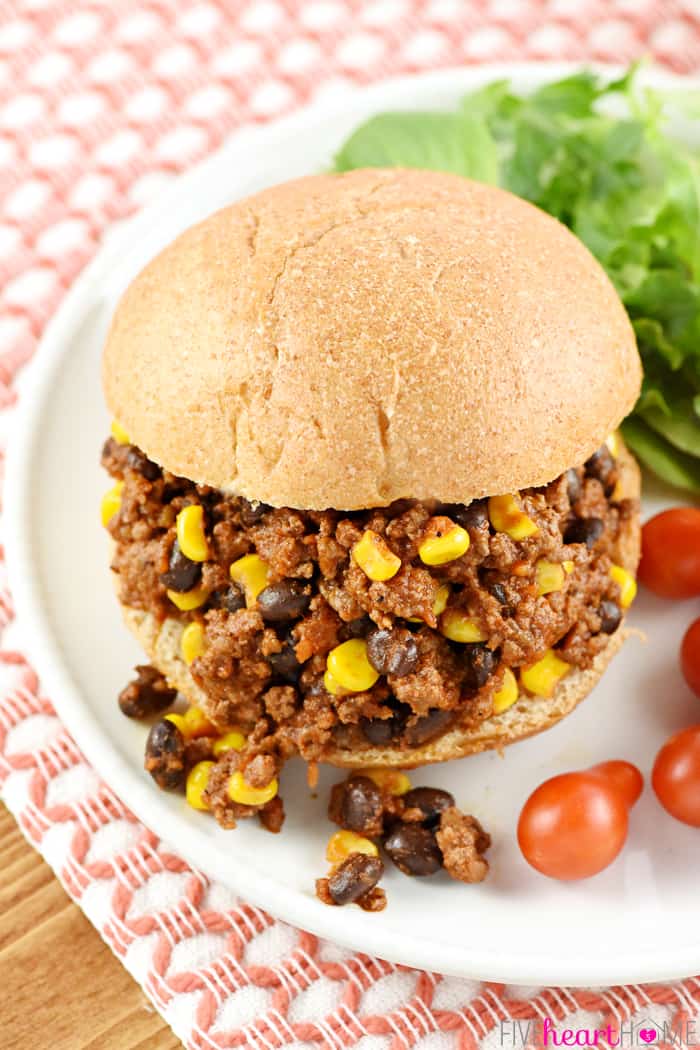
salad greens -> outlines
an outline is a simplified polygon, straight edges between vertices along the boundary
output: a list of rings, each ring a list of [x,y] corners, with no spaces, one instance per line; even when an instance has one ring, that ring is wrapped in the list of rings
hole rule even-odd
[[[700,492],[700,137],[698,133],[700,91],[660,92],[641,87],[635,67],[620,79],[609,83],[588,70],[549,84],[527,96],[514,93],[508,81],[497,81],[465,97],[456,112],[389,112],[370,119],[352,134],[335,157],[336,171],[369,166],[407,166],[445,170],[500,185],[556,216],[579,236],[605,268],[626,307],[635,330],[645,372],[642,395],[622,430],[629,444],[645,464],[667,482]],[[674,133],[671,117],[686,125],[682,138]]]

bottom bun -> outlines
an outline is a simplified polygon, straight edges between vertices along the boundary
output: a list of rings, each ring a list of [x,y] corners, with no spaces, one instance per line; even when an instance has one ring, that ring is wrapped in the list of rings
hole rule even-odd
[[[360,750],[335,749],[324,756],[324,761],[335,766],[350,768],[374,766],[412,768],[503,747],[549,728],[569,713],[594,688],[609,662],[630,634],[622,624],[586,670],[574,670],[561,682],[551,698],[534,697],[523,695],[506,712],[489,717],[477,725],[456,727],[421,746],[407,749],[370,747]],[[184,624],[169,617],[160,624],[151,613],[122,605],[125,623],[139,641],[152,663],[188,701],[208,710],[207,696],[194,681],[181,655],[180,643]],[[634,574],[638,565],[640,548],[640,524],[638,515],[633,515],[624,522],[614,554],[616,562]],[[618,454],[620,497],[638,498],[640,490],[639,467],[623,445]]]
[[[336,749],[324,756],[324,761],[339,768],[392,767],[408,769],[503,747],[549,728],[573,710],[593,689],[612,658],[632,632],[620,627],[603,650],[599,652],[589,668],[572,672],[561,682],[550,699],[522,695],[514,705],[501,714],[491,716],[475,726],[455,728],[421,746],[408,749],[370,747],[360,750]],[[179,654],[183,624],[168,618],[160,626],[152,614],[131,608],[123,608],[126,624],[136,636],[152,662],[190,703],[206,708],[208,699],[192,678],[184,661]]]

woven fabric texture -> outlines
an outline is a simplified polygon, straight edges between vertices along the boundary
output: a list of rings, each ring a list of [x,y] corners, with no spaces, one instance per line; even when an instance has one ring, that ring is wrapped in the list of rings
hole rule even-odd
[[[157,196],[164,185],[246,123],[269,121],[317,98],[397,73],[498,60],[586,59],[625,62],[644,54],[681,73],[700,69],[700,0],[260,0],[248,3],[220,0],[27,0],[0,4],[0,429],[3,448],[11,433],[18,378],[69,285],[96,250],[106,230]],[[526,1022],[548,1018],[575,1029],[648,1023],[682,1026],[700,1015],[700,980],[692,978],[674,985],[577,990],[508,987],[470,982],[404,968],[341,949],[272,919],[197,872],[135,819],[83,758],[54,712],[31,666],[31,641],[13,618],[12,600],[0,578],[0,625],[3,629],[0,675],[0,791],[22,829],[189,1049],[239,1047],[299,1050],[463,1050],[504,1045],[500,1021],[521,1021],[521,1044],[529,1038]]]

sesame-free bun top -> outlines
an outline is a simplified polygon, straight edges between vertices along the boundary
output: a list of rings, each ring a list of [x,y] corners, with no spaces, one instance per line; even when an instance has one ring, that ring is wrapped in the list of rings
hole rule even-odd
[[[418,170],[368,169],[341,175],[316,175],[275,186],[226,208],[181,235],[139,274],[118,304],[104,353],[104,384],[108,406],[138,447],[172,473],[280,507],[356,509],[382,505],[403,497],[459,502],[545,483],[587,458],[634,406],[642,371],[630,322],[607,276],[585,247],[560,223],[510,193],[452,175]]]

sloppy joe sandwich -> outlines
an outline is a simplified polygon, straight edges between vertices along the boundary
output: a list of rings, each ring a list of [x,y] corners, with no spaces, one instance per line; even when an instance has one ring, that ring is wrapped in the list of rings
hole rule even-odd
[[[104,351],[104,391],[116,423],[102,460],[116,484],[102,508],[113,541],[112,570],[123,613],[155,668],[201,712],[216,735],[238,734],[239,746],[221,777],[239,774],[239,790],[222,795],[215,774],[207,787],[209,805],[225,823],[256,805],[288,756],[349,767],[416,766],[505,745],[556,723],[590,691],[624,637],[624,614],[634,594],[639,547],[639,472],[616,430],[639,396],[641,367],[630,322],[607,276],[583,245],[557,221],[507,192],[448,174],[394,169],[308,177],[274,187],[225,208],[180,236],[140,273],[119,302]]]

